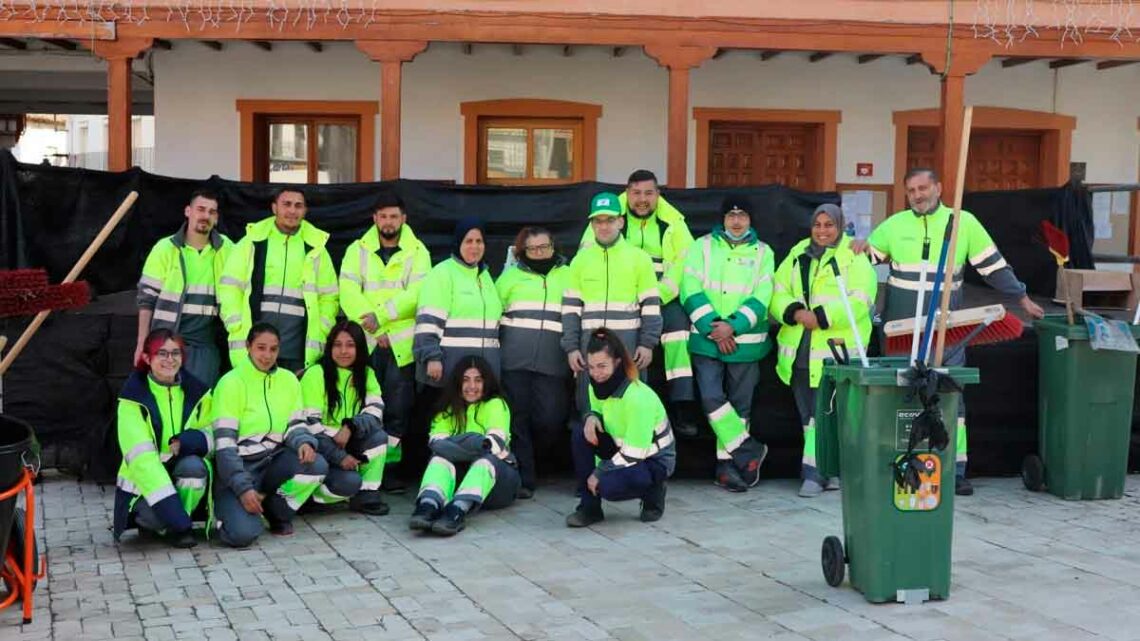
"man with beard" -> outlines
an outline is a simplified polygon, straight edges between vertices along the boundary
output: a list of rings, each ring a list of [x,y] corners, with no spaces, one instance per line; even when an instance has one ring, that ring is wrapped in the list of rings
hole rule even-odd
[[[223,319],[228,331],[231,360],[247,359],[246,338],[251,327],[258,322],[269,323],[277,329],[280,339],[278,365],[296,373],[315,362],[322,354],[327,333],[333,327],[339,307],[337,276],[326,246],[329,235],[305,220],[307,209],[306,197],[300,187],[284,187],[277,192],[271,203],[272,216],[247,226],[245,236],[239,241],[227,262],[219,286],[218,296]]]
[[[430,253],[406,223],[407,218],[401,199],[394,193],[384,192],[375,201],[372,218],[374,224],[363,236],[349,245],[342,260],[339,279],[340,304],[346,316],[364,328],[371,352],[370,363],[380,384],[385,407],[384,428],[389,436],[389,462],[398,461],[401,456],[400,441],[404,434],[412,411],[415,390],[413,344],[417,300],[423,279],[431,269]],[[386,489],[395,490],[394,482],[387,477]]]
[[[903,180],[910,208],[888,218],[875,229],[866,241],[853,241],[850,248],[857,253],[869,250],[873,263],[890,263],[883,317],[884,323],[914,316],[924,257],[934,266],[940,262],[943,238],[952,210],[940,201],[941,184],[935,171],[927,168],[916,168],[908,171]],[[947,261],[947,269],[954,269],[949,308],[952,312],[963,307],[964,266],[967,259],[989,285],[1020,305],[1025,313],[1035,318],[1043,317],[1044,311],[1026,295],[1025,285],[1020,282],[982,225],[970,212],[962,210],[958,228],[958,240],[955,255]],[[959,402],[956,436],[956,495],[973,495],[972,484],[966,479],[967,447],[964,403]],[[935,278],[932,266],[925,283],[925,301],[929,303]],[[956,366],[965,364],[965,351],[961,350],[955,360],[944,365]]]
[[[625,223],[621,233],[629,244],[642,250],[652,259],[660,293],[663,327],[660,342],[664,358],[655,360],[662,363],[673,428],[677,435],[691,437],[696,435],[698,410],[690,354],[688,348],[690,321],[679,300],[679,292],[685,258],[694,240],[681,212],[660,195],[657,179],[653,172],[639,168],[629,176],[626,190],[618,197]],[[583,238],[583,248],[594,242],[592,227],[588,227]]]
[[[224,335],[219,320],[216,290],[226,260],[233,246],[231,241],[215,229],[219,218],[218,196],[206,190],[196,190],[184,210],[185,222],[174,235],[161,239],[152,249],[145,261],[138,287],[138,336],[132,363],[138,364],[146,336],[154,329],[167,328],[181,336],[185,343],[184,369],[209,389],[219,379],[222,355],[218,344]]]

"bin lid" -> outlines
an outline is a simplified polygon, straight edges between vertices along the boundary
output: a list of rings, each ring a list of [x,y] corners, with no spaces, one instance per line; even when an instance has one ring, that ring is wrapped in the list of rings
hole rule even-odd
[[[1065,314],[1055,314],[1047,315],[1042,319],[1034,320],[1034,327],[1039,335],[1060,336],[1072,340],[1089,340],[1088,330],[1083,318],[1079,313],[1074,313],[1074,325],[1069,325]],[[1129,325],[1133,338],[1140,338],[1140,325]]]
[[[837,381],[849,381],[857,385],[903,387],[909,386],[905,374],[909,368],[909,357],[881,357],[869,359],[870,367],[864,368],[857,361],[846,365],[835,364],[829,360],[825,362],[825,371]],[[974,384],[980,381],[979,369],[970,367],[940,367],[935,369],[940,373],[948,375],[959,384]]]

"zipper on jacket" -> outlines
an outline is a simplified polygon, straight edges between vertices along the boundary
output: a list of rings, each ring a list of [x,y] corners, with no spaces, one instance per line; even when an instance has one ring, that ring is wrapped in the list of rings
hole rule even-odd
[[[273,427],[272,410],[269,403],[268,394],[271,386],[270,383],[270,374],[265,372],[263,383],[263,401],[267,411],[267,415],[269,419],[267,435],[261,439],[263,441],[268,438],[268,434],[272,431]]]
[[[172,391],[170,387],[167,388],[168,411],[171,423],[170,428],[170,432],[171,436],[178,435],[181,431],[181,421],[176,422],[174,419]]]
[[[539,335],[535,342],[533,362],[537,368],[539,359],[539,354],[543,336],[542,331],[544,331],[545,321],[545,314],[547,310],[548,299],[548,287],[547,280],[549,271],[547,275],[542,275],[543,295],[543,302],[542,315],[540,319]]]
[[[284,265],[282,275],[282,286],[281,296],[284,297],[287,279],[287,275],[289,252],[289,244],[290,236],[285,236],[285,246]],[[278,301],[278,314],[282,314],[282,302],[280,298]]]

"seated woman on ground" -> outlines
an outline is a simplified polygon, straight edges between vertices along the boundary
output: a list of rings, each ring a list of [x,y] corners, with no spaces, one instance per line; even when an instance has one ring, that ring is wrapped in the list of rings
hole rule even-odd
[[[301,385],[293,373],[277,366],[280,339],[277,329],[269,323],[256,323],[247,334],[247,358],[238,362],[218,383],[213,396],[215,407],[214,432],[217,464],[214,491],[214,508],[219,537],[226,544],[235,547],[250,546],[263,531],[263,515],[272,534],[284,536],[293,534],[292,516],[320,485],[328,471],[328,464],[317,453],[317,440],[309,431],[303,411]]]
[[[663,515],[667,479],[674,471],[676,457],[673,433],[661,400],[649,386],[639,380],[637,367],[621,340],[610,330],[602,328],[592,332],[587,348],[587,366],[590,379],[589,406],[581,425],[572,431],[572,453],[580,501],[577,509],[565,519],[568,527],[586,527],[604,519],[601,501],[641,500],[640,519],[644,522],[658,521]]]
[[[186,549],[197,544],[192,534],[192,515],[206,493],[208,469],[205,459],[211,451],[209,424],[211,417],[211,396],[207,387],[182,369],[185,351],[182,339],[168,328],[152,330],[146,338],[138,361],[119,395],[117,415],[117,432],[123,460],[118,473],[114,515],[114,539],[118,540],[124,530],[134,527],[164,535],[173,546]]]
[[[388,436],[383,429],[383,403],[380,387],[370,366],[364,332],[360,325],[351,321],[341,321],[330,330],[322,358],[305,371],[301,380],[306,418],[310,431],[317,437],[319,453],[328,464],[329,470],[322,484],[312,496],[313,502],[326,505],[347,501],[351,510],[372,515],[388,514],[389,507],[382,499],[380,492],[388,446]]]
[[[412,530],[430,531],[445,536],[451,536],[463,530],[467,516],[480,508],[497,509],[509,506],[514,500],[521,483],[516,461],[509,450],[510,411],[499,389],[499,385],[487,361],[478,356],[464,358],[452,372],[443,391],[438,412],[432,422],[429,437],[429,446],[433,454],[427,466],[409,525]],[[456,490],[456,481],[461,475],[462,481]]]

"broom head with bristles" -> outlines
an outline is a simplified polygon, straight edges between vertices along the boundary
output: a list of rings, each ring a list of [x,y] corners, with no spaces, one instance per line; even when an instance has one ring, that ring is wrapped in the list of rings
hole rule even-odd
[[[1054,257],[1057,262],[1058,266],[1062,266],[1069,260],[1070,243],[1066,233],[1048,220],[1041,220],[1041,230],[1047,246],[1050,252]]]
[[[83,281],[54,285],[48,285],[46,272],[41,269],[21,269],[19,270],[0,270],[0,317],[22,316],[33,315],[46,310],[59,310],[80,308],[90,302],[90,290],[88,284]]]
[[[979,325],[983,324],[987,318],[993,318],[990,325],[970,340],[970,345],[992,344],[1017,339],[1023,334],[1023,322],[1015,315],[1007,313],[1003,305],[990,305],[985,307],[969,308],[950,312],[947,322],[946,337],[946,345],[954,345],[963,340]],[[913,317],[889,322],[884,325],[885,342],[884,351],[887,355],[910,354],[912,345],[914,322]],[[925,327],[925,316],[919,319],[920,327]]]

